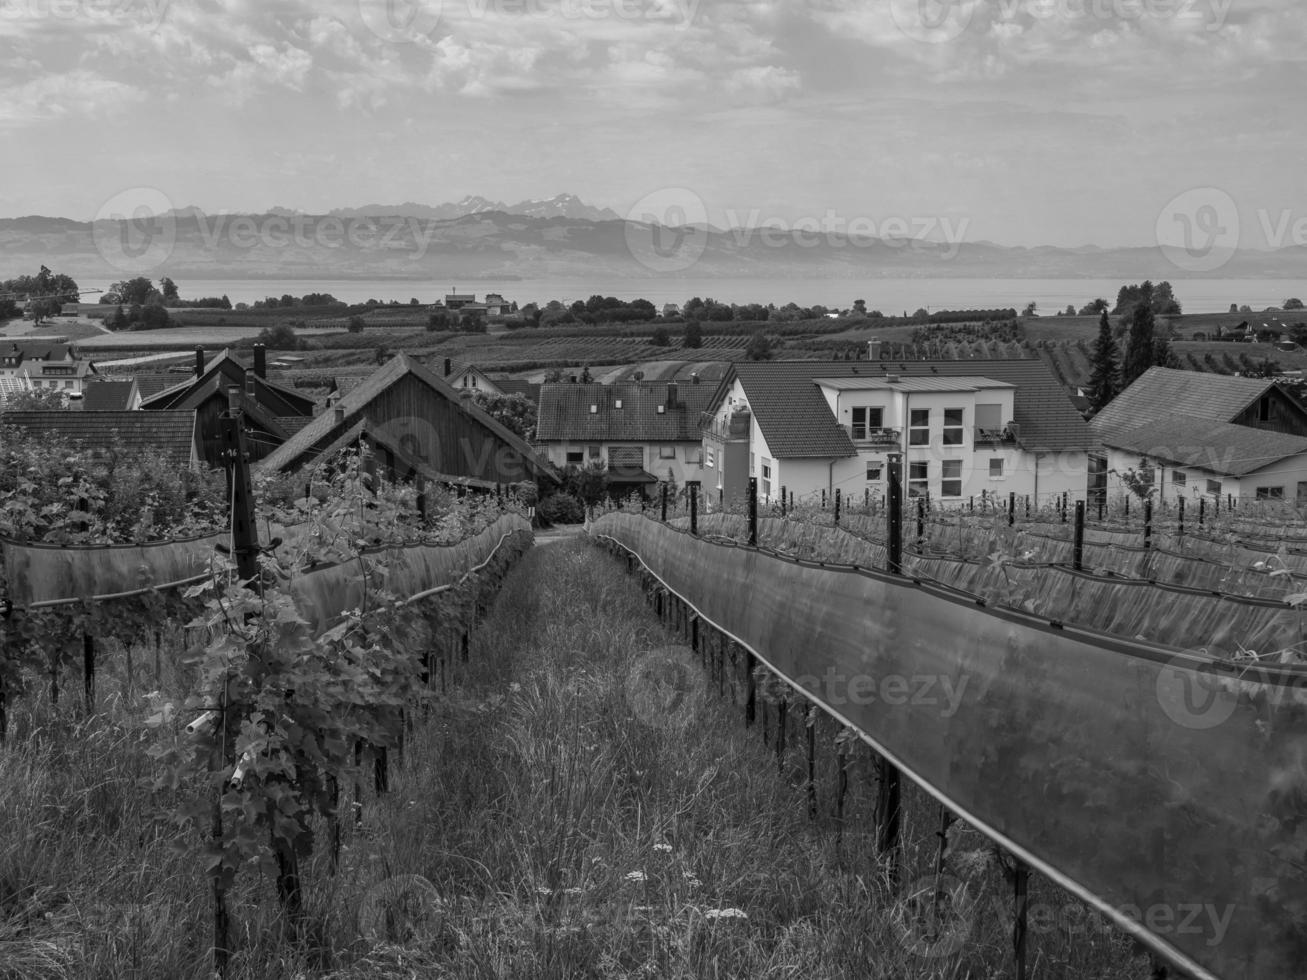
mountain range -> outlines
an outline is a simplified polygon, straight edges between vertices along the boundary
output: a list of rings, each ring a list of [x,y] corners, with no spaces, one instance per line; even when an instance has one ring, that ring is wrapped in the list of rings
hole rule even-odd
[[[34,272],[42,264],[77,277],[118,278],[126,274],[197,279],[302,279],[649,278],[654,277],[856,279],[895,278],[1062,278],[1177,279],[1203,274],[1156,247],[1012,247],[985,241],[954,242],[902,237],[883,238],[831,233],[783,234],[764,228],[667,227],[625,220],[610,209],[592,207],[571,194],[510,205],[475,196],[443,205],[369,205],[313,215],[279,207],[257,214],[208,214],[192,206],[132,224],[38,216],[0,218],[0,279]],[[1270,251],[1236,250],[1214,274],[1223,278],[1307,279],[1307,248],[1293,246]]]

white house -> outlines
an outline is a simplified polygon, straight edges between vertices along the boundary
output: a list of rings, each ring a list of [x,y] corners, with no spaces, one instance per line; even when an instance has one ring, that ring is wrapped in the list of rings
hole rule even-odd
[[[1307,507],[1307,411],[1272,381],[1152,367],[1094,418],[1089,427],[1105,451],[1109,494],[1127,493],[1127,481],[1150,483],[1160,499],[1222,497],[1228,502],[1243,499],[1283,500]]]
[[[811,361],[745,362],[734,364],[717,390],[702,423],[708,484],[732,499],[745,494],[749,476],[757,478],[760,499],[779,500],[782,489],[801,500],[833,495],[838,488],[847,499],[882,498],[887,489],[887,464],[892,453],[902,457],[905,495],[927,497],[942,506],[960,506],[989,497],[1029,496],[1033,503],[1046,503],[1066,493],[1070,500],[1084,500],[1088,491],[1088,453],[1094,442],[1067,394],[1038,359],[944,361]]]

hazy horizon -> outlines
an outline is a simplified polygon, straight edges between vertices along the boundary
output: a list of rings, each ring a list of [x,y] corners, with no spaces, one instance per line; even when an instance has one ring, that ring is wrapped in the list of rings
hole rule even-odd
[[[208,212],[263,213],[276,206],[311,213],[372,204],[437,204],[476,194],[509,203],[567,192],[626,217],[701,218],[718,227],[823,221],[873,228],[949,223],[957,238],[1011,246],[1268,248],[1307,243],[1299,169],[1303,146],[1289,93],[1300,78],[1307,9],[1266,0],[944,0],[701,2],[697,0],[208,0],[8,0],[0,6],[0,128],[10,143],[0,214],[91,218],[132,194]]]

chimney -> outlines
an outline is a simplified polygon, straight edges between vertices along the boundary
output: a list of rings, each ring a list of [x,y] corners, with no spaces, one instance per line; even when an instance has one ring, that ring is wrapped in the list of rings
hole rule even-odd
[[[452,372],[452,362],[451,358],[445,357],[443,365],[444,377],[449,377]]]
[[[881,341],[877,338],[870,338],[867,343],[868,359],[874,361],[880,360],[881,356]]]
[[[198,378],[202,376],[204,372],[205,363],[204,350],[203,346],[197,346],[195,350],[195,377]]]
[[[245,383],[244,390],[246,396],[252,399],[255,393],[254,376],[252,373],[247,371],[245,374]]]
[[[669,409],[677,407],[678,403],[677,397],[678,393],[678,388],[677,383],[673,381],[668,383],[667,388],[667,392],[666,405]]]
[[[699,373],[695,372],[691,374],[692,383],[696,385],[700,383]]]
[[[340,425],[344,423],[345,419],[345,410],[338,406],[334,408],[335,424]]]
[[[262,379],[266,379],[266,346],[260,343],[256,343],[253,348],[254,362],[253,369],[256,376]]]

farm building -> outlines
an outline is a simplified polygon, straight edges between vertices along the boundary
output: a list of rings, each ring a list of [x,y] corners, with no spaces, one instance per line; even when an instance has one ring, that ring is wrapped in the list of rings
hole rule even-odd
[[[81,406],[83,411],[133,411],[139,409],[142,397],[138,384],[134,378],[124,379],[103,379],[92,381],[85,387]]]
[[[976,361],[803,361],[741,362],[732,366],[709,401],[702,422],[706,475],[709,487],[734,500],[745,495],[749,477],[756,477],[761,500],[778,500],[782,487],[797,499],[832,496],[838,488],[846,497],[881,499],[887,490],[889,454],[901,454],[906,496],[926,496],[946,506],[1010,493],[1044,502],[1068,494],[1073,501],[1088,494],[1090,432],[1065,392],[1039,359]]]
[[[1159,499],[1213,497],[1285,500],[1307,506],[1307,410],[1272,381],[1185,371],[1152,367],[1092,420],[1090,429],[1105,450],[1109,493],[1125,493],[1130,474],[1151,482]]]
[[[521,380],[491,375],[472,365],[459,365],[445,357],[443,365],[443,374],[446,381],[453,387],[460,390],[465,389],[503,395],[520,394],[538,405],[541,385]]]
[[[18,382],[17,387],[28,387],[36,389],[56,389],[70,395],[80,396],[87,382],[96,376],[96,370],[91,360],[80,357],[74,345],[52,341],[10,340],[0,346],[0,379]]]
[[[149,453],[175,469],[196,469],[201,461],[197,424],[197,413],[193,411],[165,411],[148,414],[137,411],[114,411],[74,412],[53,410],[6,412],[0,420],[0,424],[14,427],[35,438],[51,438],[93,451],[119,449]]]
[[[469,395],[456,390],[422,365],[400,353],[263,459],[258,468],[260,472],[293,471],[365,440],[380,455],[386,470],[394,479],[411,477],[483,488],[525,481],[554,484],[557,480],[547,463],[523,440],[473,404]]]
[[[682,486],[688,480],[704,480],[703,442],[698,423],[713,394],[713,386],[692,384],[628,382],[609,385],[556,383],[542,385],[535,442],[556,466],[583,466],[599,462],[605,469],[611,493],[620,496],[665,480]]]
[[[203,348],[196,348],[194,375],[142,400],[140,406],[146,412],[176,410],[197,411],[201,445],[201,457],[209,467],[223,466],[221,417],[228,407],[228,389],[237,387],[252,459],[257,460],[286,440],[295,426],[283,419],[295,420],[313,417],[314,401],[305,395],[269,381],[266,376],[266,353],[262,345],[255,345],[253,366],[248,368],[226,351],[206,363]]]

